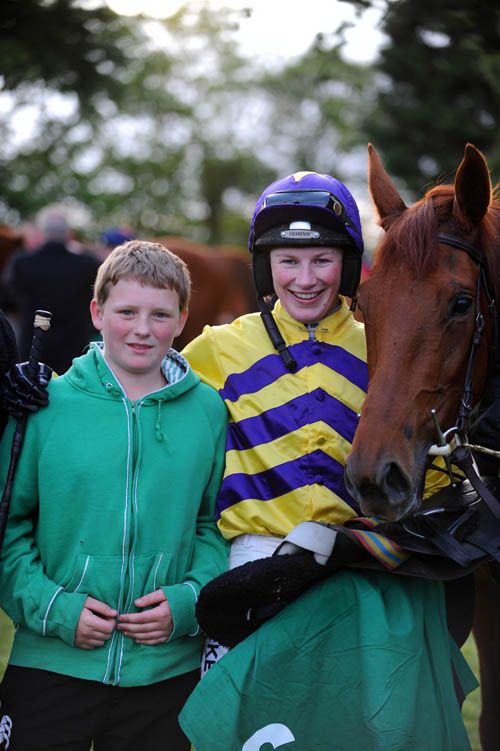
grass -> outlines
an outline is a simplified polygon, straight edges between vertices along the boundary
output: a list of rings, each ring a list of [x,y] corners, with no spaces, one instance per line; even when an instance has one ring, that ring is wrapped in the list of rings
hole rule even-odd
[[[7,662],[13,635],[13,630],[11,622],[5,614],[0,609],[0,674],[2,677],[7,663]]]
[[[472,751],[481,751],[478,733],[478,721],[480,710],[480,688],[476,688],[466,699],[463,706],[462,714],[472,747]],[[477,652],[475,642],[471,636],[464,646],[462,651],[466,659],[476,676],[479,677],[479,673]]]
[[[464,721],[468,732],[472,747],[472,751],[481,751],[479,742],[478,731],[478,719],[480,708],[480,689],[478,688],[469,695],[464,703],[463,712]],[[6,665],[13,635],[13,629],[10,621],[0,609],[0,676],[2,676]],[[471,637],[464,646],[463,652],[468,662],[476,676],[478,676],[478,666],[477,653],[474,641]]]

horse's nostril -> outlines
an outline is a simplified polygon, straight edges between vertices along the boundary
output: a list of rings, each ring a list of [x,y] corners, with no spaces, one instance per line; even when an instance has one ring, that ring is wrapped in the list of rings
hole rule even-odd
[[[408,477],[400,468],[396,462],[390,462],[384,467],[379,485],[386,493],[390,497],[395,494],[401,497],[405,497],[409,495],[411,491],[411,485]]]

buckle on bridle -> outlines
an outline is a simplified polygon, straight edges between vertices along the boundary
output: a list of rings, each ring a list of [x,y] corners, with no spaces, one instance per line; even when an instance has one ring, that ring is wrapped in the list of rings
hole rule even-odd
[[[431,409],[431,416],[433,420],[437,435],[437,442],[429,447],[428,454],[432,456],[449,456],[452,452],[461,442],[457,432],[458,430],[458,426],[454,426],[443,432],[439,424],[437,417],[437,413],[435,409]],[[448,437],[451,433],[455,433],[455,434],[449,443],[448,441]]]

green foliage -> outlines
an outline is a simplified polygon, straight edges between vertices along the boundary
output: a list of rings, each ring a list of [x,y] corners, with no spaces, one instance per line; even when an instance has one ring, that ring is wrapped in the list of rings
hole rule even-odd
[[[98,3],[81,0],[6,0],[0,6],[3,53],[0,62],[0,105],[4,114],[0,122],[0,220],[12,224],[28,220],[46,203],[70,198],[91,209],[94,233],[110,224],[130,223],[140,234],[183,234],[200,241],[245,244],[248,217],[256,195],[277,175],[308,168],[333,173],[357,190],[365,189],[366,143],[371,140],[381,153],[390,174],[416,193],[429,183],[451,176],[469,140],[484,151],[494,174],[500,166],[500,143],[497,137],[500,115],[500,9],[485,0],[421,0],[348,0],[359,13],[382,3],[386,11],[381,24],[389,40],[374,65],[351,64],[342,57],[346,27],[322,31],[306,53],[278,69],[240,57],[233,34],[244,12],[212,9],[209,3],[187,4],[167,21],[154,23],[164,39],[153,41],[146,21],[122,19]]]
[[[116,73],[126,62],[126,53],[123,44],[132,34],[131,29],[117,16],[104,6],[90,11],[73,2],[65,0],[54,0],[47,2],[36,0],[4,0],[0,5],[0,28],[2,36],[2,49],[1,72],[4,90],[20,91],[34,84],[46,84],[61,92],[76,93],[83,109],[92,106],[92,101],[96,94],[103,91],[110,92],[117,89]]]
[[[261,82],[262,91],[267,92],[272,102],[270,108],[270,124],[275,141],[288,143],[291,147],[291,155],[296,169],[316,169],[323,172],[331,172],[342,179],[342,162],[346,154],[361,144],[366,145],[360,126],[368,115],[372,97],[373,77],[369,67],[346,62],[342,56],[344,27],[340,27],[337,32],[318,34],[314,43],[307,53],[280,72],[264,76]]]
[[[342,176],[345,153],[359,143],[360,123],[370,101],[370,70],[342,61],[342,32],[320,34],[306,56],[273,73],[238,55],[233,33],[242,16],[235,11],[210,9],[209,4],[185,5],[176,15],[154,26],[163,30],[163,40],[153,42],[145,22],[121,20],[105,8],[75,0],[30,0],[22,4],[8,1],[0,13],[0,25],[8,29],[9,60],[0,59],[0,72],[4,78],[4,92],[10,92],[6,116],[0,124],[0,220],[12,223],[31,218],[44,204],[69,198],[90,208],[97,229],[126,222],[143,234],[181,234],[212,243],[245,244],[249,214],[256,195],[276,176],[301,169],[316,169]]]
[[[431,0],[400,0],[387,3],[382,26],[390,41],[382,50],[376,67],[380,77],[376,107],[364,126],[367,137],[383,154],[385,163],[391,174],[401,178],[416,192],[437,178],[450,179],[461,157],[465,144],[471,142],[486,153],[492,171],[500,169],[500,143],[498,137],[500,122],[500,7],[487,0],[445,0],[438,2]]]
[[[224,204],[224,195],[229,186],[244,193],[251,195],[259,191],[258,185],[264,186],[275,178],[275,173],[254,156],[236,151],[230,157],[219,157],[213,153],[212,147],[207,143],[202,157],[200,178],[201,190],[209,208],[207,220],[208,232],[208,241],[213,244],[230,243],[238,243],[248,232],[248,220],[244,220],[244,224],[234,221]]]
[[[245,243],[249,210],[256,196],[275,176],[300,169],[317,169],[342,175],[341,155],[358,143],[359,122],[369,100],[369,70],[345,63],[341,56],[342,39],[334,34],[321,34],[305,57],[272,74],[238,55],[233,33],[241,17],[235,11],[211,10],[208,4],[187,5],[163,23],[164,41],[153,44],[144,23],[121,20],[102,7],[84,6],[74,0],[30,0],[25,5],[9,2],[3,9],[13,64],[0,60],[6,88],[12,92],[12,109],[0,126],[0,221],[14,222],[31,217],[41,206],[68,196],[90,208],[98,227],[126,222],[144,234],[182,234],[213,243]],[[33,36],[37,36],[37,54],[33,54]],[[38,32],[41,26],[48,28],[47,36]],[[100,62],[88,70],[88,60]]]
[[[2,7],[4,28],[9,28],[10,61],[0,60],[0,71],[11,94],[9,115],[0,125],[0,221],[14,222],[32,217],[42,205],[68,197],[91,208],[97,228],[127,222],[142,234],[187,234],[199,240],[245,242],[242,223],[226,220],[233,212],[223,198],[231,188],[243,200],[246,191],[254,195],[275,174],[239,142],[236,133],[246,97],[245,85],[253,76],[236,53],[231,33],[235,22],[230,12],[211,12],[208,6],[192,10],[187,6],[163,24],[164,38],[161,44],[152,41],[143,22],[125,22],[102,7],[84,9],[79,2],[31,0],[25,4],[10,3]],[[223,237],[223,225],[234,227],[231,236]]]

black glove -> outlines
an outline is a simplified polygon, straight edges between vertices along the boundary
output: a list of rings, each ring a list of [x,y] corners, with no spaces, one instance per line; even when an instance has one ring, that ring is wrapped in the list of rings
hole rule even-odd
[[[48,405],[48,396],[47,387],[52,375],[52,369],[44,363],[39,363],[37,373],[33,376],[28,361],[14,365],[5,375],[3,381],[2,405],[5,411],[18,419],[28,413],[33,413]]]
[[[196,617],[203,631],[224,646],[233,647],[252,633],[261,625],[275,615],[314,583],[329,576],[337,570],[350,563],[355,563],[367,554],[346,535],[338,534],[332,555],[325,565],[318,564],[310,551],[278,555],[249,562],[224,573],[217,577],[202,588],[196,607]]]

